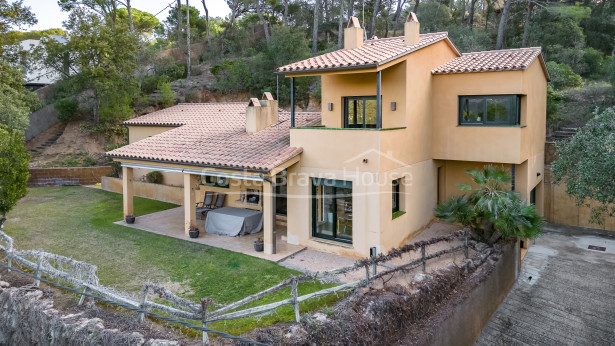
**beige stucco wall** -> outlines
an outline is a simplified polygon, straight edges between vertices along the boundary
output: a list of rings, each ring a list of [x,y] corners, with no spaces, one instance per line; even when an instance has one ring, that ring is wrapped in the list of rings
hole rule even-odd
[[[433,157],[437,159],[510,163],[520,164],[534,156],[533,162],[540,162],[538,155],[544,155],[544,140],[546,128],[546,79],[539,61],[537,58],[526,70],[516,71],[491,72],[433,75],[434,86],[433,109],[433,124],[434,132],[431,140],[433,148]],[[523,95],[521,99],[521,126],[458,126],[458,95],[493,95],[495,94],[514,94]],[[535,168],[541,169],[538,164]]]

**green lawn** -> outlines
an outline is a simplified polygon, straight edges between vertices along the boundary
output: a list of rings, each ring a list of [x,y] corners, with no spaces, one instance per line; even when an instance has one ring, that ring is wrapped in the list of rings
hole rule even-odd
[[[8,215],[4,231],[14,238],[16,249],[38,249],[75,258],[98,266],[98,275],[103,285],[116,287],[117,289],[136,292],[147,279],[168,287],[181,296],[195,300],[207,296],[220,303],[229,303],[274,285],[298,272],[280,266],[272,262],[233,252],[121,226],[111,223],[122,219],[122,195],[84,187],[49,187],[29,189],[28,193]],[[279,309],[275,314],[257,320],[252,318],[211,324],[212,328],[236,334],[280,321],[290,321],[294,319],[291,307],[287,306]],[[137,216],[176,207],[172,204],[135,197],[134,203]],[[311,301],[301,306],[301,312],[313,310],[336,300],[335,295],[324,299]],[[299,295],[318,290],[326,286],[318,283],[305,283],[299,286]],[[290,289],[261,299],[257,305],[290,297]]]

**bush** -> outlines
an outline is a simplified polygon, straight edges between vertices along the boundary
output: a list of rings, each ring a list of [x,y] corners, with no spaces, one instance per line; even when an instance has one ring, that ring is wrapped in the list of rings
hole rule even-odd
[[[76,98],[70,97],[66,97],[68,98],[63,98],[58,100],[54,102],[54,107],[58,114],[58,119],[64,122],[68,122],[75,119],[77,114],[79,104]]]
[[[565,64],[562,64],[550,61],[546,64],[551,77],[551,82],[550,82],[554,89],[559,89],[575,87],[579,87],[583,85],[583,81],[581,77],[573,71],[571,67]]]
[[[161,184],[163,180],[163,174],[159,171],[152,171],[146,174],[146,180],[148,183]]]
[[[158,89],[160,93],[159,104],[164,107],[168,107],[174,104],[176,100],[174,92],[171,90],[170,83],[167,78],[161,78],[158,83]]]
[[[557,106],[562,97],[561,96],[561,95],[554,91],[552,85],[548,85],[547,88],[547,105],[546,109],[547,119],[551,121],[556,120],[557,120]]]
[[[154,93],[158,87],[159,80],[159,76],[146,76],[143,80],[141,84],[141,89],[142,93],[147,95],[150,94]]]

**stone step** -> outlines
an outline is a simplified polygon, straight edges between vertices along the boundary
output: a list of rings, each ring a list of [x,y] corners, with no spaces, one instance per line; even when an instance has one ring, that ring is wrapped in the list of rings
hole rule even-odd
[[[560,130],[564,131],[568,131],[577,132],[578,130],[578,128],[566,127],[560,127]]]

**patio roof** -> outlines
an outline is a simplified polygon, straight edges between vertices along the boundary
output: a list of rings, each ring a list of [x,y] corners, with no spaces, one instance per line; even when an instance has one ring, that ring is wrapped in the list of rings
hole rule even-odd
[[[111,151],[106,154],[113,158],[216,168],[253,170],[267,172],[298,155],[302,152],[302,147],[290,147],[290,113],[282,110],[279,113],[279,123],[252,134],[246,132],[246,116],[245,111],[248,103],[207,103],[203,104],[181,104],[124,122],[130,126],[178,126],[176,128]],[[320,123],[320,112],[301,112],[296,114],[296,126],[308,126]]]

